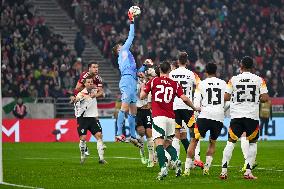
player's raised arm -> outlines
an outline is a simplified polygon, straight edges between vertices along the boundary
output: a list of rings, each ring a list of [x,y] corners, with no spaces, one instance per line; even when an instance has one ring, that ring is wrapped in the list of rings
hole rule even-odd
[[[135,33],[134,24],[134,14],[132,12],[128,11],[128,16],[131,23],[130,25],[130,29],[129,32],[128,37],[122,48],[123,49],[129,49],[132,44],[132,43],[134,39],[134,31]]]

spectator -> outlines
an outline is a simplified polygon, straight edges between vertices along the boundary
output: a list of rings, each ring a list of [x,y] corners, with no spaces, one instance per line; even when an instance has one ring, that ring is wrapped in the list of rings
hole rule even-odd
[[[24,106],[23,101],[20,97],[19,99],[18,97],[17,102],[13,110],[13,113],[15,117],[19,119],[23,119],[27,114],[27,109],[25,105]]]
[[[82,32],[77,32],[74,44],[74,47],[77,53],[77,57],[82,57],[82,54],[85,48],[85,42],[81,33]]]

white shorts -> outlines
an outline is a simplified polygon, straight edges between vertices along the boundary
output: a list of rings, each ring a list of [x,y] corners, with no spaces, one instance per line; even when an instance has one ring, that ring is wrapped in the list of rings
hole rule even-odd
[[[161,137],[165,139],[167,139],[171,140],[172,138],[175,134],[175,119],[170,118],[163,116],[157,116],[159,117],[154,117],[153,120],[152,136],[154,140],[155,139]]]

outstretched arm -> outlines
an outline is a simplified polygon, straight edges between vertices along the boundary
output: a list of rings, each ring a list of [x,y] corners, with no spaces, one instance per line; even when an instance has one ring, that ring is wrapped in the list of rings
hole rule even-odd
[[[129,49],[132,44],[134,37],[134,23],[133,21],[130,25],[130,30],[128,36],[128,37],[122,48],[125,49]]]

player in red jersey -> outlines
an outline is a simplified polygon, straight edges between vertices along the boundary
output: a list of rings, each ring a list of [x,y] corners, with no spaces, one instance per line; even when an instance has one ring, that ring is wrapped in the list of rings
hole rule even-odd
[[[169,73],[171,70],[171,66],[169,62],[163,62],[160,66],[160,75],[148,81],[143,89],[140,94],[140,98],[144,100],[150,91],[152,95],[152,109],[153,125],[152,136],[155,142],[158,159],[161,170],[158,175],[157,179],[160,180],[167,176],[168,172],[167,166],[165,162],[165,149],[170,155],[174,166],[176,170],[176,177],[181,176],[181,162],[177,156],[177,152],[173,146],[171,145],[173,136],[175,135],[175,115],[173,109],[173,103],[175,96],[179,97],[189,106],[195,111],[199,110],[195,108],[189,98],[184,95],[181,86],[176,82],[169,78]]]
[[[102,78],[98,75],[99,71],[99,67],[98,63],[92,60],[88,62],[88,71],[85,71],[81,73],[78,81],[74,90],[74,96],[71,96],[70,99],[70,103],[74,103],[77,95],[80,92],[85,88],[84,81],[87,78],[91,77],[93,80],[94,89],[98,92],[97,93],[96,98],[104,97],[104,93],[103,86]],[[89,155],[88,147],[86,147],[85,155]],[[101,126],[98,117],[96,117],[97,123],[101,128]],[[95,110],[98,111],[99,110],[97,109]],[[98,115],[98,113],[97,111],[97,115]],[[104,147],[105,149],[105,146]]]

